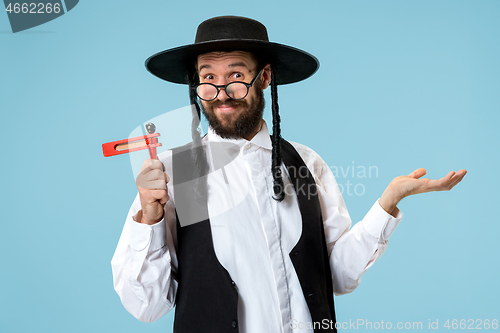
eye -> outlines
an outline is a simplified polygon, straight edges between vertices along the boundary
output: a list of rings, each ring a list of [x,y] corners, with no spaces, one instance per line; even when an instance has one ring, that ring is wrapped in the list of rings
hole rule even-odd
[[[215,76],[214,78],[214,75],[210,74],[208,74],[203,77],[203,78],[205,81],[210,80],[214,80]]]
[[[239,73],[236,73],[232,74],[232,79],[238,80],[242,80],[244,76],[242,75],[244,74],[237,72]]]

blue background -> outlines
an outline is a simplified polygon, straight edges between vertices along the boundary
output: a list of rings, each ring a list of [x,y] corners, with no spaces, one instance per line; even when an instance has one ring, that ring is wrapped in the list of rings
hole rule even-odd
[[[392,178],[425,166],[429,178],[440,178],[451,170],[468,169],[465,180],[450,192],[429,193],[406,198],[399,205],[405,217],[392,236],[386,253],[365,275],[357,291],[335,299],[339,322],[361,319],[376,322],[422,322],[425,331],[429,321],[439,320],[440,331],[447,319],[500,319],[498,237],[500,226],[495,211],[500,198],[498,193],[500,72],[500,1],[254,1],[250,2],[204,1],[81,1],[73,10],[57,19],[24,32],[12,34],[6,13],[0,13],[0,103],[2,126],[0,269],[0,332],[172,332],[173,311],[155,323],[142,323],[127,313],[113,289],[110,262],[128,210],[137,191],[128,156],[102,157],[101,143],[123,139],[140,124],[159,115],[188,105],[187,87],[161,81],[144,70],[144,59],[164,49],[192,43],[198,23],[210,17],[231,14],[252,17],[266,24],[271,40],[304,49],[320,59],[321,69],[307,81],[278,88],[283,137],[312,147],[328,164],[339,168],[376,166],[379,174],[367,178],[338,175],[338,184],[359,184],[357,194],[344,188],[344,197],[354,223],[361,220]],[[178,126],[177,133],[189,133],[189,126]],[[270,123],[270,110],[266,107],[265,119]]]

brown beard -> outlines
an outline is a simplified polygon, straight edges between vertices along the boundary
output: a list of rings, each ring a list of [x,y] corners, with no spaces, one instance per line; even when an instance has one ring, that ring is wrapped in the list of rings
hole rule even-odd
[[[201,103],[201,108],[210,125],[216,134],[223,138],[230,139],[237,139],[242,138],[255,132],[260,126],[265,104],[264,96],[260,80],[255,82],[253,87],[256,91],[256,95],[251,99],[250,103],[246,100],[235,100],[229,99],[224,102],[217,100],[210,102]],[[214,108],[221,105],[226,105],[234,107],[243,107],[245,110],[239,114],[236,120],[234,120],[228,125],[223,124],[217,117],[214,112]],[[222,91],[219,93],[226,93]]]

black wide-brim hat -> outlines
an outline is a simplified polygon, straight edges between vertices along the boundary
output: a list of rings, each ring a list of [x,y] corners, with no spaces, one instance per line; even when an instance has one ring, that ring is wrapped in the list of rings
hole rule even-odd
[[[148,58],[145,64],[148,70],[157,77],[170,82],[182,84],[188,84],[188,73],[194,71],[194,65],[198,55],[215,51],[250,51],[261,61],[271,64],[272,68],[277,72],[277,84],[287,84],[296,82],[306,79],[315,73],[319,66],[319,61],[311,54],[293,47],[269,41],[266,27],[258,21],[248,18],[233,16],[222,16],[209,19],[201,23],[198,27],[194,44],[182,46],[160,52]]]

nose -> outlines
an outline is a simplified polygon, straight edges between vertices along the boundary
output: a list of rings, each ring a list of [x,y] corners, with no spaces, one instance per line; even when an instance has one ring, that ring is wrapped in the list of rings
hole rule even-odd
[[[229,99],[230,99],[225,90],[225,88],[221,87],[223,88],[219,88],[219,92],[216,99],[220,101],[224,102]]]
[[[230,99],[226,92],[225,87],[220,87],[222,88],[218,88],[219,91],[216,99],[222,102],[224,102]],[[218,82],[218,85],[224,85],[228,83],[229,82],[225,82],[221,81],[222,82]]]

